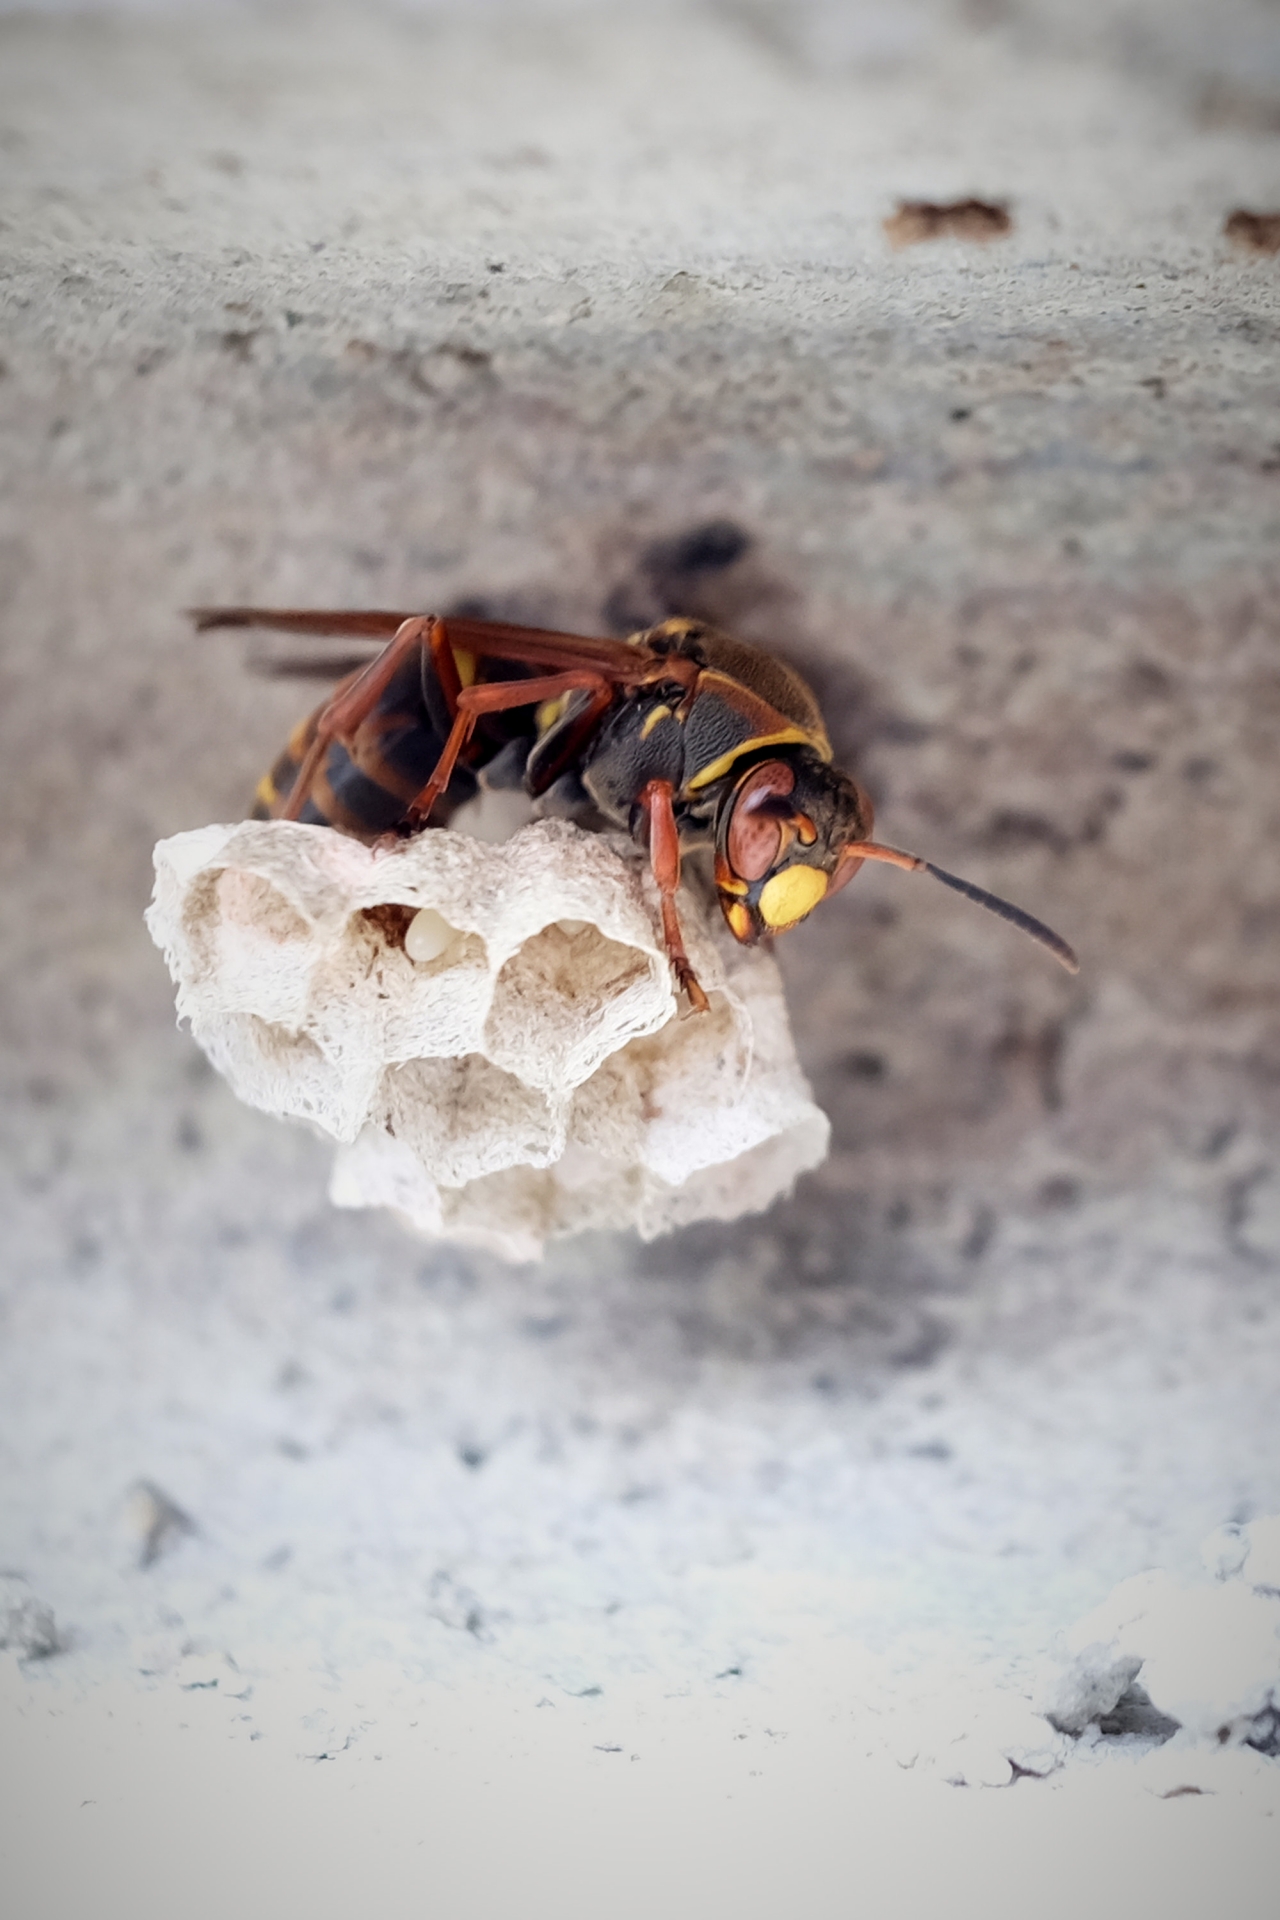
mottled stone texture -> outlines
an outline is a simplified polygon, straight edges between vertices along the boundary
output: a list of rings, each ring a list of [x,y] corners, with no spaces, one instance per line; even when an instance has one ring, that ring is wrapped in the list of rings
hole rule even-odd
[[[1085,956],[1079,980],[930,883],[876,870],[781,946],[803,1058],[836,1128],[831,1164],[762,1226],[703,1230],[637,1258],[681,1274],[733,1253],[771,1340],[865,1324],[868,1293],[895,1292],[887,1323],[929,1344],[919,1289],[970,1290],[1031,1253],[1072,1280],[1130,1252],[1213,1261],[1247,1279],[1280,1256],[1277,1036],[1280,417],[1277,259],[1223,236],[1227,215],[1280,200],[1265,9],[1111,8],[1007,6],[649,8],[394,15],[305,14],[2,23],[4,530],[7,1054],[21,1209],[42,1258],[92,1261],[125,1218],[150,1220],[137,1258],[180,1228],[196,1143],[215,1133],[225,1160],[197,1184],[201,1219],[315,1210],[319,1159],[199,1082],[140,923],[154,839],[238,811],[308,692],[250,676],[237,641],[188,634],[178,609],[212,599],[483,609],[588,630],[623,631],[674,610],[709,614],[807,666],[825,696],[837,749],[877,796],[879,832],[1016,899],[1061,928]],[[892,247],[881,228],[900,198],[1007,203],[1011,234]]]

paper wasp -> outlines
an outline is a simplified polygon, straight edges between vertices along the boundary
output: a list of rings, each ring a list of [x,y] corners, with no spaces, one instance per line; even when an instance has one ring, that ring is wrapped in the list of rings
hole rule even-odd
[[[1077,956],[1058,935],[1022,910],[918,857],[871,841],[873,805],[856,781],[832,765],[832,750],[815,697],[800,675],[765,651],[694,619],[672,618],[625,641],[596,639],[454,615],[232,608],[194,609],[197,628],[261,627],[301,634],[385,640],[382,652],[343,680],[329,700],[302,722],[258,790],[254,816],[323,823],[369,840],[446,822],[478,784],[522,784],[531,796],[551,795],[594,811],[596,822],[626,829],[647,850],[659,896],[665,944],[676,978],[695,1010],[708,1005],[685,951],[676,905],[683,852],[711,848],[719,900],[730,931],[744,945],[790,929],[871,860],[932,876],[1029,934],[1074,973]]]

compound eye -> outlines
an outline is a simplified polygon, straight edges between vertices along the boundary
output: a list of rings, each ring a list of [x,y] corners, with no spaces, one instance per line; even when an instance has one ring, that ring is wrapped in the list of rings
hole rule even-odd
[[[782,848],[782,825],[779,820],[760,813],[746,812],[739,806],[730,824],[727,847],[729,861],[735,873],[744,880],[752,882],[762,879],[777,864]]]
[[[726,850],[730,865],[738,877],[750,883],[762,879],[777,865],[784,847],[784,820],[789,811],[782,803],[794,786],[794,772],[785,762],[772,761],[756,767],[743,782],[737,793],[728,832]]]

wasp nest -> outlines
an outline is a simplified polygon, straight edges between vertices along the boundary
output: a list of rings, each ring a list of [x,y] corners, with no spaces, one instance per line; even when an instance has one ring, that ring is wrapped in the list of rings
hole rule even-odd
[[[178,1014],[242,1100],[277,1115],[303,1119],[340,1143],[330,1194],[341,1207],[389,1206],[426,1234],[484,1244],[515,1258],[536,1258],[548,1236],[593,1227],[635,1226],[645,1239],[699,1218],[730,1218],[762,1208],[824,1157],[829,1131],[794,1057],[778,971],[767,953],[737,948],[687,889],[680,904],[689,952],[712,1002],[709,1014],[690,1017],[676,1001],[648,874],[628,846],[546,819],[497,846],[442,830],[378,851],[324,828],[279,821],[208,827],[161,842],[148,925],[176,980]]]

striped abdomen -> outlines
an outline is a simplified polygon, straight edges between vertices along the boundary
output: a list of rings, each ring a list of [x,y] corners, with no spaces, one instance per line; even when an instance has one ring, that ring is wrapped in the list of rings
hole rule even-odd
[[[427,783],[444,748],[449,722],[442,697],[438,699],[438,715],[428,710],[421,656],[408,660],[388,686],[374,711],[361,723],[349,745],[333,741],[298,818],[307,823],[325,825],[371,840],[403,823],[409,805]],[[297,726],[281,756],[258,784],[251,818],[279,818],[314,735],[321,706]],[[441,824],[477,790],[474,772],[459,766],[432,818]]]

